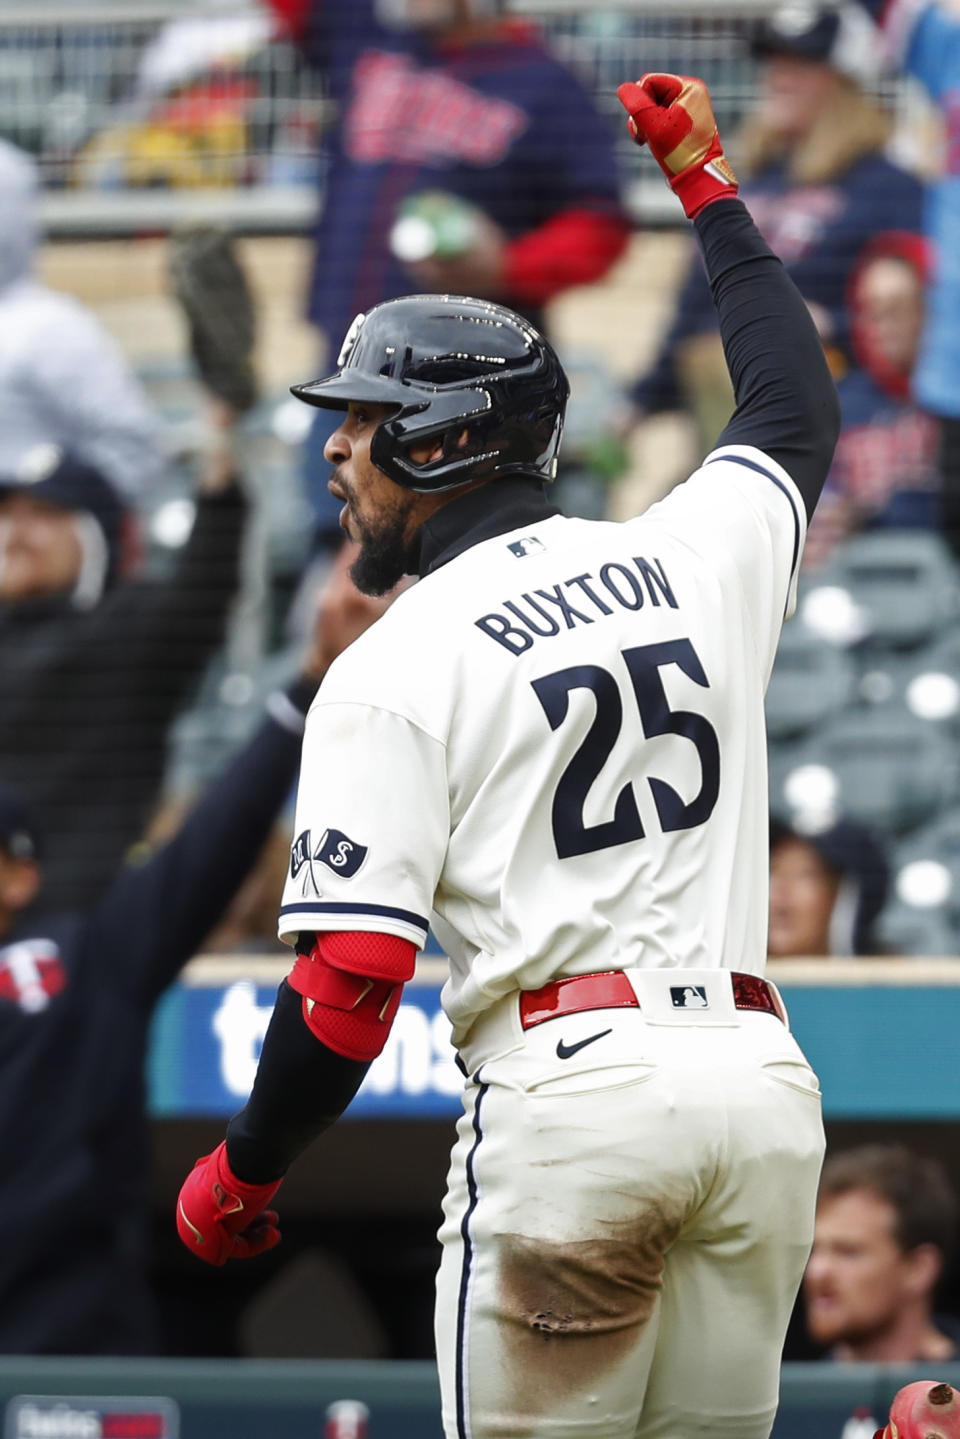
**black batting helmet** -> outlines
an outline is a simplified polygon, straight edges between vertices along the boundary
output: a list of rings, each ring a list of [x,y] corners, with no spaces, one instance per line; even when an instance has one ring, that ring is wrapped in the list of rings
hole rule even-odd
[[[321,408],[346,409],[350,401],[395,404],[397,411],[379,424],[370,443],[372,463],[398,485],[420,492],[443,492],[475,480],[515,473],[553,480],[569,385],[554,349],[529,322],[502,306],[467,297],[426,294],[388,300],[355,319],[343,343],[335,375],[291,388],[296,397]],[[437,459],[419,466],[408,457],[411,444],[442,438],[443,452]]]

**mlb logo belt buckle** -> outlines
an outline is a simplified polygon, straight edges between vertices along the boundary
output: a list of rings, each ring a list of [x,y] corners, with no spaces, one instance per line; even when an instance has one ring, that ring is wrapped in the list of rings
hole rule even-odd
[[[556,979],[537,990],[520,992],[519,1007],[521,1027],[526,1030],[553,1018],[594,1009],[619,1008],[639,1008],[640,1004],[629,978],[622,970]],[[730,972],[735,1009],[770,1013],[784,1022],[785,1016],[782,1004],[774,987],[762,977],[736,972]],[[703,986],[685,983],[670,986],[671,1003],[676,1010],[695,1010],[707,1007],[707,999]]]

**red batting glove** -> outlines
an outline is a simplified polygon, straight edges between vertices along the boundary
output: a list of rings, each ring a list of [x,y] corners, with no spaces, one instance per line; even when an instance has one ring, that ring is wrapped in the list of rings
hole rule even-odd
[[[690,219],[715,200],[736,195],[738,190],[736,177],[723,152],[706,84],[698,78],[650,72],[637,83],[625,82],[618,87],[618,97],[630,116],[626,126],[638,145],[647,143]]]
[[[245,1184],[232,1173],[226,1156],[226,1145],[223,1141],[213,1153],[199,1159],[182,1187],[178,1199],[176,1222],[180,1239],[198,1258],[220,1267],[230,1258],[252,1257],[274,1247],[280,1240],[277,1212],[265,1208],[279,1188],[282,1181],[259,1185]]]
[[[901,1389],[894,1398],[887,1427],[877,1432],[875,1439],[956,1439],[960,1434],[960,1393],[948,1384],[929,1380],[914,1381]]]

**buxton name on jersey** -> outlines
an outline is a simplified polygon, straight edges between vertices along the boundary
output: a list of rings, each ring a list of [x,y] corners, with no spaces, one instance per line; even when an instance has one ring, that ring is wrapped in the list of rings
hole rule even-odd
[[[610,616],[616,612],[611,603],[624,609],[639,611],[647,601],[656,607],[663,602],[677,609],[678,603],[659,560],[650,561],[635,555],[628,566],[615,559],[601,564],[596,574],[581,573],[531,593],[527,591],[501,603],[507,614],[496,612],[482,616],[475,621],[478,628],[516,655],[529,648],[536,638],[556,636],[578,624],[592,624],[598,616]],[[533,552],[523,548],[532,536],[507,546],[520,557]]]

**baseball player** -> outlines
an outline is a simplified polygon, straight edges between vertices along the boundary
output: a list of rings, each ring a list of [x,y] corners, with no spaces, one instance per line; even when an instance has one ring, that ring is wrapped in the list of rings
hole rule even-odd
[[[830,463],[839,420],[835,393],[806,307],[739,200],[701,80],[655,74],[620,88],[635,139],[648,143],[695,225],[711,278],[737,397],[737,413],[699,471],[652,510],[624,525],[564,518],[548,503],[568,386],[554,351],[530,325],[496,304],[429,294],[382,303],[350,327],[335,375],[298,389],[307,402],[343,411],[327,449],[345,528],[363,547],[352,574],[361,588],[379,593],[406,570],[421,578],[329,671],[306,726],[293,855],[279,926],[298,957],[280,991],[250,1099],[215,1152],[199,1161],[179,1195],[178,1232],[195,1254],[214,1263],[268,1249],[280,1238],[271,1201],[292,1158],[346,1107],[384,1041],[430,922],[451,960],[443,997],[464,1075],[464,1107],[450,1166],[437,1294],[437,1350],[447,1439],[690,1439],[696,1435],[766,1439],[775,1413],[781,1345],[810,1244],[823,1137],[818,1084],[791,1035],[778,993],[764,980],[768,831],[763,696],[784,614],[790,611],[805,528]]]

